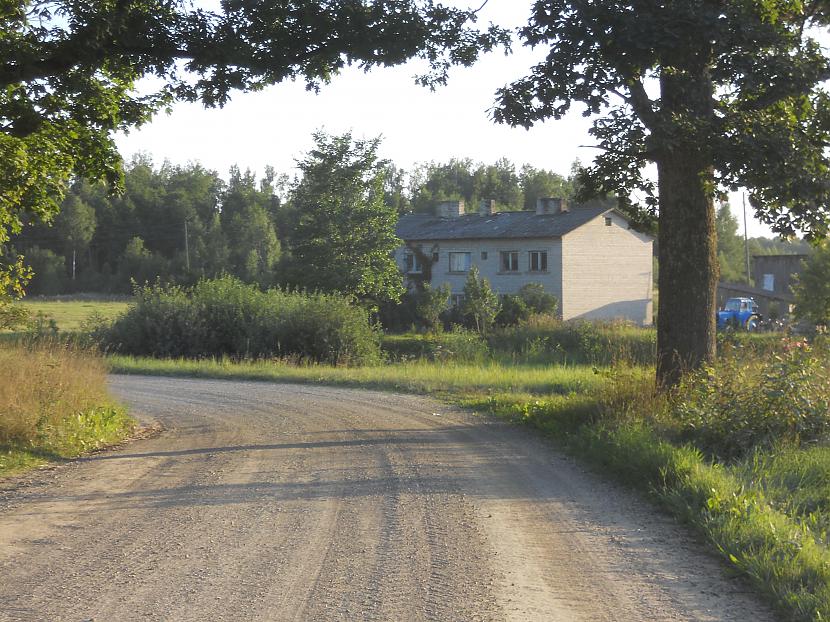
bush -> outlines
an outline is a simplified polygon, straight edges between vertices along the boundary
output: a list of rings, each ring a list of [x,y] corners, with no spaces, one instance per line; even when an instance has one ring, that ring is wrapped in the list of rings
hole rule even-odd
[[[672,416],[678,428],[679,440],[690,441],[709,454],[729,460],[741,457],[756,448],[771,448],[782,443],[798,444],[819,439],[830,432],[830,374],[827,367],[827,349],[824,345],[809,346],[806,341],[786,341],[778,354],[752,362],[738,352],[723,357],[718,364],[688,375],[673,398]]]
[[[25,253],[25,263],[33,269],[33,277],[27,288],[29,295],[54,295],[61,292],[67,279],[66,274],[65,260],[48,249],[44,249],[35,246]]]
[[[135,288],[136,304],[101,335],[105,347],[127,354],[172,357],[195,357],[228,356],[239,358],[295,357],[302,361],[335,364],[364,364],[379,361],[380,355],[378,331],[370,324],[367,312],[340,295],[295,292],[273,289],[264,292],[233,277],[223,277],[215,280],[202,280],[191,288],[156,285]]]

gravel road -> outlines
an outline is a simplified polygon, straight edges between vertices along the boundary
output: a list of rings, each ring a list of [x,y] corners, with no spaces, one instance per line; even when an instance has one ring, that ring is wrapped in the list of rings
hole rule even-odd
[[[542,620],[546,621],[769,620],[775,619],[686,534],[631,493],[602,481],[524,430],[454,410],[430,399],[358,390],[262,383],[112,376],[111,389],[144,423],[159,422],[164,432],[126,447],[0,483],[0,620],[193,621],[216,620]]]

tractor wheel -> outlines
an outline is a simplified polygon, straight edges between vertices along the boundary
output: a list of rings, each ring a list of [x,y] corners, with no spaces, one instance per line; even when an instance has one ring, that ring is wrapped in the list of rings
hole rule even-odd
[[[759,320],[758,316],[752,315],[746,320],[745,324],[745,328],[747,332],[754,332],[758,331],[759,325]]]

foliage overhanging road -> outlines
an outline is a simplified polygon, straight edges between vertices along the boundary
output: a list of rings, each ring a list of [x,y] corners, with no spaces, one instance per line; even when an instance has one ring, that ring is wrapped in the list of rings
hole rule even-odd
[[[684,533],[628,493],[598,480],[523,430],[449,409],[429,399],[323,387],[121,376],[112,378],[112,388],[141,419],[159,421],[166,430],[159,436],[0,485],[0,620],[547,620],[769,620],[773,617],[746,594],[742,582],[724,577],[718,562],[701,553]]]

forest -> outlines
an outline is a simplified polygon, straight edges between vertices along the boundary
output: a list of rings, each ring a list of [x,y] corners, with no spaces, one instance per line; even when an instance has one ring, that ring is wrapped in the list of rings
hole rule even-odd
[[[492,198],[500,211],[532,209],[539,196],[574,196],[580,162],[566,175],[524,164],[519,166],[503,158],[489,165],[469,159],[422,163],[407,171],[378,156],[379,140],[356,140],[349,134],[335,137],[317,133],[315,147],[299,164],[299,172],[292,178],[269,167],[260,175],[233,166],[226,177],[195,162],[185,165],[155,164],[149,156],[139,154],[125,165],[124,193],[112,195],[107,186],[78,179],[69,188],[58,215],[50,223],[29,225],[10,243],[35,273],[27,289],[29,295],[52,295],[84,292],[130,294],[136,284],[157,281],[188,285],[202,278],[228,274],[262,287],[277,285],[357,294],[360,286],[341,272],[362,252],[347,237],[361,237],[368,245],[389,250],[395,248],[394,223],[398,214],[431,211],[439,200],[463,199],[471,206]],[[740,282],[745,279],[743,235],[727,204],[722,204],[717,215],[718,249],[722,280]],[[749,254],[807,252],[807,243],[755,238],[749,240]],[[324,239],[327,247],[317,249],[318,260],[308,256],[308,246],[315,239]],[[377,300],[396,299],[394,286],[369,296]],[[339,195],[324,209],[320,208],[321,198],[336,188]],[[367,214],[385,214],[385,219],[366,218]]]

